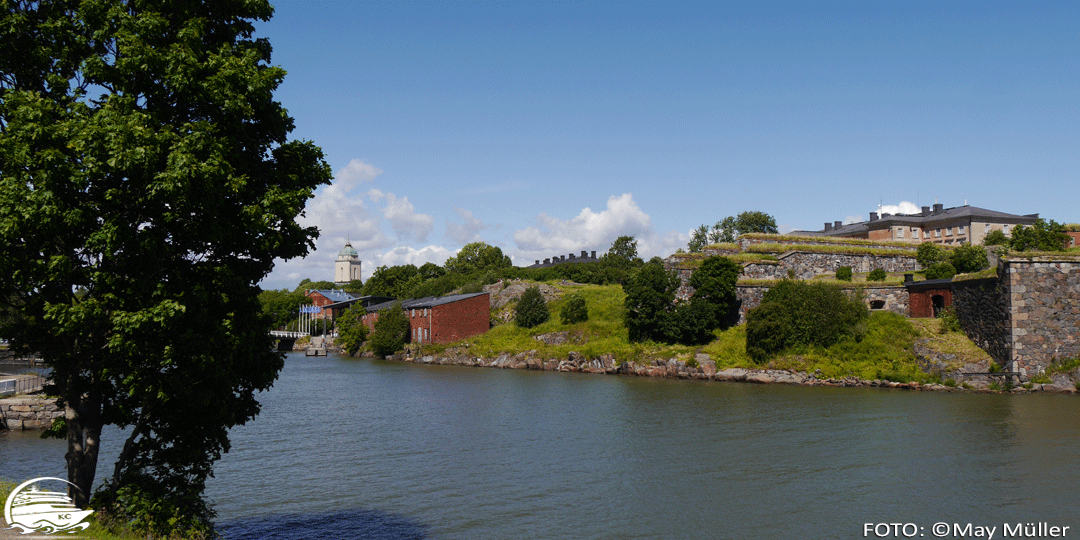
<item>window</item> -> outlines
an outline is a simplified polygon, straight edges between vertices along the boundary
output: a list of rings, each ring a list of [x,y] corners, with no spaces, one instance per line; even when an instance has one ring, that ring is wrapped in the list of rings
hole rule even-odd
[[[989,233],[991,230],[991,225],[988,223],[986,223],[985,226],[985,231],[983,232]]]
[[[961,225],[957,227],[957,233],[958,235],[962,235],[965,234],[965,226]]]
[[[935,238],[940,238],[941,236],[941,230],[942,229],[938,228],[936,229],[935,230]]]
[[[946,236],[952,236],[953,229],[951,228],[953,227],[949,227],[945,229],[945,232]]]
[[[425,341],[430,339],[430,330],[429,328],[425,328],[424,331],[424,336]]]
[[[897,238],[904,238],[904,231],[903,227],[898,227],[896,231],[896,234]]]

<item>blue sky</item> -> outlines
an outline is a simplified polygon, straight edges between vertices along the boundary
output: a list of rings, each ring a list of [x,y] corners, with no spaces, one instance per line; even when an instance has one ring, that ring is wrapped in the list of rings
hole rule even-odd
[[[292,288],[303,278],[332,279],[333,261],[347,237],[362,255],[365,279],[379,265],[442,263],[466,243],[481,240],[500,247],[517,264],[582,250],[604,252],[618,235],[635,235],[642,256],[665,256],[686,245],[691,229],[749,209],[773,214],[782,230],[821,230],[823,222],[863,220],[880,205],[965,204],[1019,214],[1037,213],[1060,222],[1078,222],[1080,151],[1080,6],[1074,2],[911,1],[809,2],[374,2],[281,0],[273,19],[256,27],[274,46],[273,62],[289,72],[276,95],[296,120],[293,136],[322,146],[336,179],[309,203],[304,222],[322,229],[316,251],[303,260],[283,261],[263,283],[264,288]]]

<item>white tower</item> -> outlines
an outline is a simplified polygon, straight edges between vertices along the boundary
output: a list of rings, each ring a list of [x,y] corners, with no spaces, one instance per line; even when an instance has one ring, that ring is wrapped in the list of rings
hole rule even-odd
[[[361,262],[358,257],[358,252],[351,246],[351,242],[347,241],[344,247],[339,253],[335,263],[335,284],[346,284],[352,281],[361,279]]]

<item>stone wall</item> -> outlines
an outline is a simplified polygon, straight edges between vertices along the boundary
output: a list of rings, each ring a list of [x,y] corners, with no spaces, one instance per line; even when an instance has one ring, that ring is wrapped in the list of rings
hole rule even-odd
[[[797,279],[811,279],[818,275],[835,273],[840,267],[851,267],[855,273],[865,273],[878,268],[882,269],[888,272],[911,272],[919,269],[917,262],[913,256],[905,255],[856,255],[793,251],[779,257],[779,262],[786,269],[793,270]]]
[[[848,246],[857,248],[876,249],[885,249],[915,252],[918,247],[918,243],[907,245],[908,244],[899,245],[895,243],[860,243],[844,242],[840,239],[833,237],[810,238],[806,237],[794,237],[783,235],[778,235],[770,237],[740,237],[737,242],[743,250],[752,245],[762,244],[811,245]]]
[[[64,416],[64,411],[56,405],[56,399],[50,399],[38,397],[15,397],[11,398],[0,399],[0,430],[7,429],[13,430],[34,429],[44,429],[50,427],[54,419]]]
[[[882,286],[868,287],[863,288],[864,298],[873,311],[890,311],[902,315],[907,316],[909,311],[909,294],[907,289],[902,286],[892,286],[880,285]],[[880,308],[876,306],[875,302],[881,302]]]
[[[1012,355],[1015,370],[1025,370],[1036,373],[1041,372],[1055,360],[1080,356],[1080,259],[1056,259],[1039,257],[1029,259],[1009,258],[998,273],[1006,283],[1009,296],[1011,321]]]
[[[1009,295],[1005,282],[996,278],[952,282],[952,305],[966,335],[978,346],[987,352],[999,366],[1005,366],[1011,358],[1010,320]]]

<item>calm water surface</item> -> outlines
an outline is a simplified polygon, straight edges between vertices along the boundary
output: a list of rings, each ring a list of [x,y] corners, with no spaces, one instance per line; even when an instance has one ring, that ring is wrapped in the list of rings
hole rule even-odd
[[[935,522],[990,526],[1035,521],[1072,527],[1069,532],[1080,537],[1077,488],[1080,484],[1080,399],[1064,395],[1005,396],[769,386],[403,364],[361,359],[290,357],[276,387],[262,395],[263,413],[251,423],[233,430],[233,449],[218,465],[208,490],[227,538],[395,538],[471,539],[484,538],[862,538],[863,523],[898,522],[923,526],[929,539]],[[63,443],[17,433],[0,434],[0,476],[18,480],[47,475],[63,476]],[[99,477],[109,473],[121,435],[111,431],[105,441]]]

